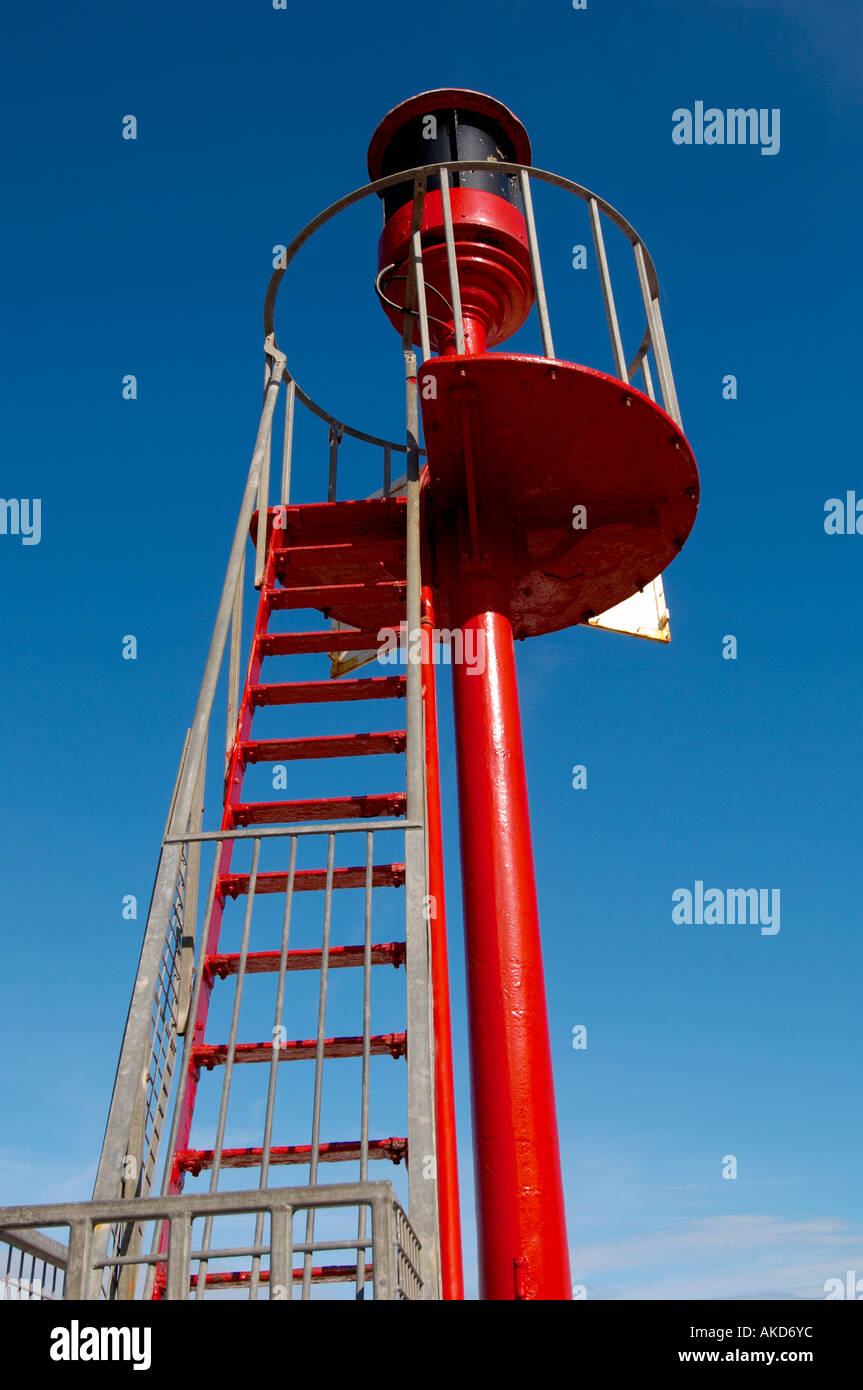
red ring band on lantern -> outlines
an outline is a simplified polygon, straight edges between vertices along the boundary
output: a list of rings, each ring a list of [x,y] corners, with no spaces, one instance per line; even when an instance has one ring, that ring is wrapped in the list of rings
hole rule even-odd
[[[535,300],[525,221],[521,212],[504,198],[482,190],[455,188],[450,190],[454,238],[466,342],[469,352],[480,352],[511,337],[525,321]],[[426,285],[434,294],[429,326],[430,339],[438,353],[450,350],[454,334],[452,312],[447,313],[451,293],[446,251],[442,194],[432,189],[425,195],[422,223],[423,268]],[[387,286],[407,272],[412,208],[410,202],[398,210],[385,225],[379,244],[378,268],[392,267],[391,276],[380,288],[396,303],[403,303],[403,285]],[[385,312],[395,327],[401,332],[401,314],[385,305]],[[418,326],[413,341],[419,342]]]

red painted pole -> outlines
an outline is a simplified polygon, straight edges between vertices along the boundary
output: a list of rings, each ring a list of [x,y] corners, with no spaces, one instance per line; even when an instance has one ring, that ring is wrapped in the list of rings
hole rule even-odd
[[[464,660],[453,664],[453,677],[466,944],[481,1299],[570,1300],[571,1286],[553,1082],[512,632],[505,584],[490,578],[460,578],[450,593],[453,618],[464,634]]]
[[[431,900],[430,929],[434,1058],[435,1143],[436,1149],[442,1299],[450,1301],[463,1300],[464,1296],[451,1022],[448,968],[440,786],[433,641],[434,617],[431,589],[422,587],[422,675],[425,728],[425,750],[429,893]]]

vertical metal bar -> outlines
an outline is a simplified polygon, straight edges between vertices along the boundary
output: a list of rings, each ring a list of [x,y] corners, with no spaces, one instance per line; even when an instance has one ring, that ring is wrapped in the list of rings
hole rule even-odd
[[[93,1242],[93,1230],[87,1216],[70,1221],[69,1230],[68,1256],[65,1274],[63,1298],[68,1301],[75,1301],[92,1298],[90,1256]]]
[[[420,332],[420,343],[423,361],[428,361],[431,355],[423,262],[422,257],[422,234],[421,230],[426,184],[425,178],[418,176],[415,181],[414,190],[414,210],[411,233],[411,249],[416,300]]]
[[[634,253],[642,295],[655,357],[660,389],[665,410],[682,430],[682,422],[670,364],[658,300],[653,294],[649,281],[643,247],[639,240],[634,245]]]
[[[187,877],[183,908],[183,933],[180,950],[178,997],[178,1008],[176,1030],[178,1037],[184,1034],[187,1022],[193,981],[195,943],[197,934],[197,911],[202,845],[200,841],[190,841],[187,852]],[[206,772],[206,746],[205,742],[196,795],[190,823],[190,831],[194,833],[201,830],[203,815]]]
[[[295,384],[292,378],[286,382],[286,397],[281,486],[280,495],[280,504],[289,505],[290,499],[294,414],[295,402]]]
[[[627,367],[612,288],[598,205],[595,198],[589,198],[589,207],[594,246],[600,277],[603,298],[617,375],[624,381],[628,380]]]
[[[520,181],[525,210],[525,218],[528,236],[528,244],[542,338],[544,355],[548,358],[554,358],[554,350],[551,332],[533,208],[529,172],[523,168],[520,173]]]
[[[464,1296],[454,1086],[443,857],[443,843],[433,640],[435,617],[431,587],[422,587],[424,641],[422,653],[424,724],[427,873],[430,914],[431,993],[434,1040],[435,1153],[438,1178],[438,1219],[440,1238],[441,1295],[444,1300],[462,1300]]]
[[[328,490],[328,501],[334,503],[337,499],[337,485],[338,449],[341,437],[341,430],[332,423],[329,428],[329,467]]]
[[[225,1069],[218,1117],[209,1188],[210,1192],[217,1192],[220,1173],[228,1107],[230,1095],[240,1013],[245,976],[261,845],[261,837],[254,837],[253,851],[237,974],[225,1063]],[[199,1264],[196,1298],[199,1302],[204,1296],[206,1277],[207,1261],[204,1257]],[[212,1214],[206,1217],[201,1249],[205,1251],[209,1249],[213,1220]]]
[[[383,496],[389,495],[391,484],[391,448],[389,444],[385,444],[383,448]]]
[[[363,971],[363,1028],[361,1106],[360,1183],[368,1181],[368,1160],[370,1089],[371,986],[372,970],[371,950],[372,942],[373,852],[374,831],[368,831],[366,837],[365,894]],[[364,1292],[366,1252],[362,1246],[357,1253],[356,1285],[357,1297],[361,1298]],[[362,1241],[366,1235],[366,1206],[360,1203],[358,1214],[358,1240]]]
[[[268,1089],[259,1181],[259,1190],[266,1189],[268,1182],[275,1100],[280,1052],[280,1039],[285,992],[298,837],[294,834],[290,839],[289,863],[282,931],[281,949],[273,1031],[273,1045],[269,1071]],[[260,1257],[253,1257],[250,1283],[250,1299],[256,1299],[259,1277]],[[259,1213],[256,1222],[254,1245],[260,1244],[263,1228],[263,1214]]]
[[[440,172],[441,194],[444,224],[451,302],[454,319],[454,336],[457,355],[463,355],[465,351],[464,328],[453,228],[449,178],[448,170],[442,168]]]
[[[651,400],[655,402],[655,395],[652,378],[649,366],[647,352],[645,352],[641,362],[641,367],[643,378],[645,383],[646,393]]]
[[[191,1240],[191,1216],[175,1212],[170,1219],[170,1232],[168,1250],[168,1267],[165,1299],[173,1301],[185,1301],[188,1297],[190,1288]],[[198,1288],[204,1287],[199,1275]]]
[[[405,352],[406,388],[406,466],[406,617],[410,652],[412,635],[421,633],[421,574],[419,508],[419,413],[416,357],[408,347]],[[419,660],[408,660],[406,673],[407,731],[406,753],[407,773],[407,816],[409,821],[424,821],[422,769],[423,755],[421,735],[422,703],[421,665]]]
[[[270,1301],[286,1300],[292,1298],[292,1261],[293,1257],[292,1236],[293,1207],[285,1204],[283,1198],[275,1199],[270,1214],[270,1272],[269,1293]],[[256,1237],[255,1245],[260,1242]]]
[[[241,1005],[246,973],[246,965],[256,891],[256,885],[262,840],[256,836],[253,842],[253,850],[236,982],[225,1064],[225,1068],[210,1182],[210,1192],[217,1192],[221,1165],[222,1151],[232,1079]]]
[[[427,890],[425,856],[424,751],[421,661],[410,658],[414,644],[410,635],[421,633],[421,578],[419,476],[419,405],[414,352],[405,350],[407,474],[406,479],[406,618],[409,657],[406,670],[406,817],[420,828],[405,831],[405,905],[408,1103],[408,1175],[411,1219],[424,1250],[424,1294],[431,1299],[438,1297],[439,1274],[437,1260],[437,1176],[428,1176],[428,1159],[434,1156],[434,1137],[429,933],[424,911]]]
[[[410,230],[411,255],[408,261],[404,301],[404,313],[402,317],[402,341],[403,351],[411,350],[415,334],[414,316],[420,288],[423,298],[423,309],[425,297],[425,286],[422,261],[421,238],[421,226],[425,188],[425,177],[415,179],[413,193]],[[424,313],[427,339],[427,309]]]
[[[226,727],[226,757],[229,759],[235,735],[239,705],[243,601],[245,557],[243,557],[238,577],[231,618]]]
[[[260,588],[263,576],[266,554],[270,465],[271,460],[272,421],[271,415],[271,424],[267,436],[265,450],[259,479],[258,494],[258,512],[256,534],[256,549],[254,583],[255,589]],[[265,369],[264,388],[265,397],[270,374],[269,358]]]
[[[376,1193],[371,1202],[373,1265],[373,1289],[375,1301],[391,1300],[397,1297],[395,1270],[396,1259],[393,1203],[391,1197],[385,1193]]]
[[[316,1043],[313,1117],[310,1158],[309,1186],[316,1187],[319,1158],[321,1110],[329,960],[329,950],[332,902],[335,834],[331,832],[328,836],[325,902],[322,936],[321,967]],[[310,1248],[304,1255],[302,1290],[302,1300],[308,1300],[310,1295],[313,1252]],[[309,1246],[314,1239],[315,1211],[310,1207],[307,1212],[305,1242]]]

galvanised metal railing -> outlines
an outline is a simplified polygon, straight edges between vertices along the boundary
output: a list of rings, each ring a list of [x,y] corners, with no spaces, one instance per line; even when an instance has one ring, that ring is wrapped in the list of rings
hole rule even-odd
[[[362,1034],[340,1039],[341,1055],[357,1056],[361,1062],[358,1160],[360,1183],[368,1181],[369,1162],[384,1157],[399,1162],[404,1155],[398,1147],[370,1143],[371,1058],[383,1050],[400,1057],[405,1052],[397,1033],[372,1040],[372,971],[377,965],[404,966],[409,945],[391,947],[374,942],[374,889],[395,886],[407,879],[401,864],[376,866],[375,836],[407,837],[423,830],[422,822],[380,819],[373,822],[352,821],[290,827],[272,826],[212,831],[179,838],[185,850],[196,844],[220,848],[226,841],[251,848],[250,872],[234,875],[233,890],[246,900],[239,951],[219,958],[214,968],[222,978],[234,982],[227,1042],[219,1048],[218,1061],[224,1068],[214,1142],[203,1163],[210,1172],[210,1192],[216,1192],[221,1174],[242,1162],[242,1155],[225,1149],[225,1139],[235,1066],[250,1057],[238,1051],[238,1034],[255,908],[261,893],[283,895],[280,945],[265,963],[278,979],[268,1044],[255,1049],[269,1065],[266,1106],[262,1126],[259,1189],[267,1189],[271,1167],[290,1160],[272,1145],[277,1079],[280,1063],[306,1058],[315,1060],[311,1139],[307,1156],[310,1187],[318,1184],[320,1165],[330,1160],[330,1147],[321,1143],[321,1121],[327,1036],[327,1009],[331,970],[362,961]],[[293,916],[297,892],[312,886],[324,888],[320,947],[305,948],[304,968],[320,972],[316,1033],[302,1052],[288,1048],[283,1019]],[[346,947],[334,944],[331,931],[337,839],[361,835],[365,843],[364,863],[352,875],[364,895],[362,946]],[[176,1151],[195,1040],[187,1030],[167,1152]],[[325,868],[297,871],[298,846],[316,839],[326,842]],[[263,874],[260,868],[261,847],[279,841],[287,852],[287,868],[283,872]],[[209,921],[219,876],[220,855],[215,853],[204,920]],[[198,970],[186,1014],[196,1018],[205,976]],[[308,1254],[305,1260],[303,1294],[308,1297],[312,1266]],[[314,1240],[315,1211],[308,1208],[306,1241]],[[364,1238],[365,1211],[360,1209],[357,1239]],[[209,1248],[211,1221],[206,1222],[201,1248]],[[167,1196],[172,1173],[166,1168],[162,1191]],[[260,1216],[254,1240],[260,1241]],[[253,1264],[252,1283],[257,1279],[257,1267]]]
[[[365,1182],[316,1188],[270,1188],[263,1192],[208,1193],[4,1208],[3,1217],[15,1231],[4,1231],[3,1240],[15,1240],[23,1250],[55,1248],[64,1255],[42,1256],[65,1273],[64,1281],[43,1296],[92,1301],[103,1297],[107,1272],[125,1275],[130,1286],[146,1293],[158,1276],[160,1297],[176,1301],[226,1295],[256,1301],[264,1295],[271,1301],[292,1300],[297,1284],[308,1298],[304,1272],[293,1266],[296,1255],[308,1266],[318,1252],[343,1252],[354,1259],[350,1265],[332,1267],[331,1282],[356,1282],[359,1299],[370,1282],[375,1300],[415,1300],[423,1297],[419,1242],[389,1182]],[[356,1209],[369,1219],[368,1235],[363,1218],[361,1236],[294,1240],[294,1216],[323,1210],[349,1212]],[[131,1221],[138,1227],[169,1228],[165,1251],[105,1253],[99,1229]],[[197,1219],[211,1227],[215,1219],[256,1217],[255,1240],[223,1246],[196,1245],[193,1227]],[[66,1229],[67,1243],[52,1242],[38,1228]],[[209,1269],[214,1262],[232,1264],[229,1271]],[[245,1262],[248,1268],[237,1270],[237,1262]]]
[[[611,204],[580,184],[547,171],[515,163],[495,161],[495,172],[518,178],[524,206],[529,252],[544,357],[551,359],[555,356],[531,191],[531,180],[571,193],[587,205],[615,372],[621,381],[632,382],[640,371],[647,396],[662,405],[678,426],[682,424],[660,308],[659,279],[651,255],[637,231]],[[308,223],[285,249],[272,276],[265,300],[264,325],[268,341],[275,343],[275,308],[282,279],[297,253],[316,231],[348,207],[398,184],[412,181],[414,190],[410,276],[415,285],[416,307],[408,305],[407,316],[418,318],[423,362],[430,358],[429,319],[422,265],[421,217],[428,180],[439,175],[457,354],[465,353],[456,249],[450,198],[450,174],[488,169],[486,160],[461,160],[414,168],[373,181],[338,200]],[[645,316],[644,332],[633,358],[626,358],[603,230],[603,220],[621,231],[632,247],[638,287]],[[345,434],[384,450],[384,490],[388,492],[389,462],[392,452],[405,446],[362,432],[324,410],[305,393],[286,370],[289,392],[286,426],[282,501],[287,501],[290,484],[290,445],[295,398],[328,424],[337,459],[337,444]],[[336,468],[331,465],[330,490],[335,497]],[[651,355],[660,388],[657,396],[650,364]]]
[[[62,1299],[64,1295],[65,1274],[68,1257],[68,1247],[36,1230],[29,1229],[6,1233],[0,1230],[0,1301],[37,1301]]]

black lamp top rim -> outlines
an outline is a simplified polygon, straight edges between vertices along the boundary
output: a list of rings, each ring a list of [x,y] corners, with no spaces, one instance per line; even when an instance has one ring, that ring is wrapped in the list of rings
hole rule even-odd
[[[496,99],[486,94],[468,89],[442,88],[420,93],[401,102],[385,115],[374,132],[368,150],[368,172],[372,182],[382,176],[382,164],[386,149],[397,132],[416,116],[444,109],[454,109],[477,112],[498,123],[512,144],[515,152],[515,162],[526,165],[531,163],[531,144],[526,129],[512,111]]]

